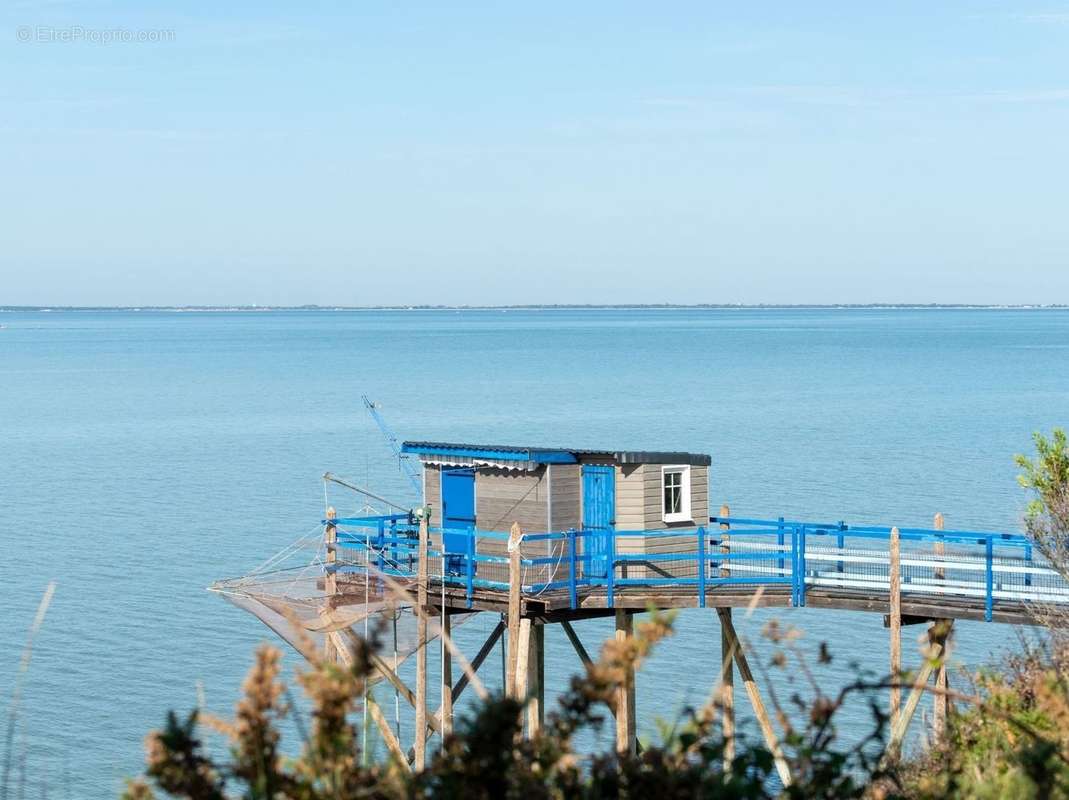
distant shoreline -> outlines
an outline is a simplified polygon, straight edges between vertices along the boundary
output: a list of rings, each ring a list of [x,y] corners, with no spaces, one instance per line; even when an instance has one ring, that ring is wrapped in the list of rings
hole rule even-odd
[[[866,303],[862,304],[529,304],[507,305],[385,305],[363,306],[322,306],[318,305],[280,306],[239,305],[231,306],[199,305],[177,306],[87,306],[0,305],[0,313],[31,312],[142,313],[247,313],[270,312],[370,312],[393,311],[531,311],[606,310],[1062,310],[1069,309],[1069,304],[1024,304]]]

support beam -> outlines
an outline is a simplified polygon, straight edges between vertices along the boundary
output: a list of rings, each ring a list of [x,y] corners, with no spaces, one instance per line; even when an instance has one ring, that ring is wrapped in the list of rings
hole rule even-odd
[[[781,745],[776,735],[770,718],[749,665],[745,650],[735,631],[729,609],[717,609],[721,619],[722,630],[730,642],[730,651],[738,668],[767,747],[773,756],[776,768],[784,787],[791,786],[792,778]]]
[[[340,663],[347,668],[351,668],[353,663],[352,653],[349,649],[341,635],[336,631],[332,631],[325,636],[325,644],[330,646],[334,654],[334,659],[335,663]]]
[[[533,738],[541,733],[544,723],[545,706],[544,689],[544,657],[545,629],[543,624],[535,623],[531,625],[528,664],[528,692],[530,696],[527,707],[527,729],[529,738]]]
[[[522,577],[520,560],[522,556],[520,552],[523,533],[518,523],[513,523],[508,542],[509,564],[508,629],[508,659],[506,675],[506,695],[518,698],[517,685],[517,663],[520,634],[521,586]]]
[[[472,661],[470,667],[473,672],[477,672],[492,651],[494,646],[499,639],[503,641],[503,633],[505,629],[504,621],[499,621]],[[425,738],[429,739],[431,735],[439,729],[444,707],[440,706],[437,712],[428,718],[428,726],[425,732]],[[454,703],[460,698],[471,681],[466,671],[452,688],[452,699]],[[411,747],[408,755],[411,760],[414,751]],[[401,684],[405,692],[408,688]],[[414,707],[414,696],[411,702]]]
[[[593,663],[591,657],[579,638],[577,633],[569,621],[562,620],[560,624],[565,633],[584,666],[588,666]]]
[[[616,717],[616,750],[621,755],[635,756],[637,751],[635,716],[635,677],[633,667],[628,667],[625,671],[622,684],[617,688]],[[616,623],[616,642],[625,642],[633,636],[633,611],[618,608],[615,613]]]
[[[502,695],[507,696],[509,691],[508,678],[508,658],[507,635],[502,635],[500,640],[501,644],[501,663]],[[509,618],[507,613],[502,613],[500,622],[504,632],[508,631]]]
[[[426,706],[427,684],[427,567],[428,525],[427,519],[428,509],[424,508],[421,516],[419,528],[417,577],[417,620],[416,685],[416,706],[414,768],[418,773],[424,769],[426,761],[426,741],[422,734],[427,725],[427,710]]]
[[[890,691],[890,717],[892,729],[897,726],[900,714],[901,694],[899,683],[902,670],[901,663],[901,584],[900,539],[899,529],[895,527],[890,531],[889,552],[889,596],[890,650],[890,677],[892,685]]]
[[[399,693],[414,709],[418,708],[416,695],[400,678],[392,668],[377,654],[372,654],[372,663],[377,671],[392,685],[396,688]],[[426,723],[427,734],[434,732],[440,732],[440,724],[437,716],[430,716]]]
[[[925,661],[914,682],[912,690],[907,700],[904,710],[893,724],[886,752],[893,757],[897,754],[908,730],[909,726],[935,665],[941,657],[943,652],[941,646],[934,645]]]
[[[923,624],[930,625],[934,620],[929,616],[909,614],[900,614],[899,621],[900,626],[904,627]],[[883,614],[883,628],[890,628],[891,624],[891,614]]]
[[[721,624],[721,666],[719,703],[721,710],[722,733],[724,741],[723,759],[725,772],[730,771],[736,753],[735,740],[734,685],[734,675],[733,658],[736,645],[730,632],[732,628],[732,610],[728,608],[716,608]]]
[[[377,703],[369,696],[366,701],[371,717],[377,726],[385,744],[398,765],[407,772],[411,772],[411,768],[395,734]]]
[[[471,663],[472,669],[477,672],[492,650],[498,639],[502,637],[505,627],[504,622],[499,621],[487,639],[484,643]],[[462,675],[454,686],[452,692],[452,699],[454,703],[459,699],[469,682],[467,674]]]

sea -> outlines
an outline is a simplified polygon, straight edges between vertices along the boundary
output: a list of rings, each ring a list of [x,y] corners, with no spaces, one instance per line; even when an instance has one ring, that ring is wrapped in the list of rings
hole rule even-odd
[[[1069,423],[1069,311],[1056,309],[836,308],[788,309],[584,309],[0,312],[0,705],[7,734],[0,744],[10,797],[114,798],[143,767],[143,738],[174,709],[184,714],[199,704],[220,716],[230,713],[258,643],[279,641],[261,622],[205,590],[215,580],[244,573],[318,527],[327,501],[346,515],[364,501],[321,480],[328,470],[405,505],[416,500],[385,438],[360,400],[366,394],[401,439],[647,450],[684,450],[711,454],[710,501],[740,515],[926,527],[940,511],[950,528],[1019,531],[1027,496],[1017,484],[1014,454],[1030,452],[1032,434]],[[752,645],[763,692],[794,714],[791,697],[834,692],[862,672],[886,672],[890,643],[880,615],[801,608],[736,612],[736,626]],[[658,648],[638,676],[639,734],[653,744],[707,696],[717,677],[721,636],[713,610],[691,609],[678,615],[675,635]],[[1033,634],[1000,624],[960,623],[952,656],[954,681],[1020,647]],[[546,679],[549,704],[581,665],[562,633],[547,632]],[[812,672],[769,664],[773,646],[761,633],[771,620],[798,630],[797,650]],[[873,719],[864,701],[846,707],[837,722],[843,747],[867,734]],[[457,640],[472,654],[496,620],[484,614],[458,629]],[[23,671],[28,633],[48,583],[56,588]],[[592,619],[576,627],[592,652],[611,631],[611,623]],[[919,626],[903,629],[906,666],[917,663]],[[480,673],[490,690],[501,686],[500,661],[494,656]],[[737,690],[741,727],[758,739],[743,692]],[[612,731],[588,733],[582,747],[610,747]],[[380,704],[393,719],[393,690],[381,687]],[[288,681],[301,660],[291,651],[285,659]],[[207,746],[225,754],[226,743],[205,732]],[[457,715],[470,713],[475,694],[468,692]],[[287,730],[290,753],[301,747],[297,732]],[[402,735],[411,737],[411,717],[401,712]],[[818,663],[819,644],[826,643],[832,662]]]

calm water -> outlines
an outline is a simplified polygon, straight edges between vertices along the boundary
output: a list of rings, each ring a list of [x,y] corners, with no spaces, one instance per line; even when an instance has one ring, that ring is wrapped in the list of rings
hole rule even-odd
[[[1030,432],[1069,422],[1069,313],[1058,311],[583,311],[530,312],[184,313],[8,313],[0,320],[0,584],[0,696],[6,708],[27,628],[46,582],[56,578],[59,587],[36,649],[25,693],[17,754],[25,753],[31,797],[45,780],[51,797],[108,797],[141,767],[141,740],[170,707],[191,708],[199,680],[212,710],[228,710],[257,641],[270,637],[257,621],[203,590],[214,578],[241,574],[313,527],[323,509],[323,470],[364,480],[399,498],[407,487],[359,400],[363,392],[380,401],[393,428],[411,438],[699,451],[713,454],[711,498],[740,514],[925,525],[941,510],[951,526],[1014,529],[1025,501],[1015,484],[1012,454],[1028,449]],[[638,680],[641,730],[656,737],[655,719],[703,698],[713,679],[720,640],[713,612],[695,610],[681,615],[678,636],[664,646]],[[849,658],[886,670],[887,637],[878,615],[787,609],[779,617],[804,629],[807,647],[826,638],[838,658],[819,675],[832,686],[850,675]],[[973,665],[1017,642],[1012,628],[967,623],[960,628],[957,659]],[[549,632],[547,666],[549,687],[562,686],[577,662],[568,645]],[[460,630],[470,649],[490,622],[480,620]],[[584,622],[579,631],[593,647],[608,627]],[[768,614],[737,623],[754,639]],[[856,708],[844,719],[850,731],[860,731],[865,711]],[[786,677],[775,676],[782,696],[793,690]],[[904,651],[910,653],[914,629],[906,629]],[[500,678],[492,660],[487,681]]]

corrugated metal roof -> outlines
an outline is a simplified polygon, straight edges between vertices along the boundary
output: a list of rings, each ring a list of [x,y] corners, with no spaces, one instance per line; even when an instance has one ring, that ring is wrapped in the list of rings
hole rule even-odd
[[[710,455],[668,451],[621,451],[593,449],[527,446],[415,441],[405,441],[402,446],[402,451],[422,455],[447,455],[498,460],[530,461],[540,463],[574,463],[585,458],[605,458],[621,464],[685,464],[706,466],[711,463]]]

